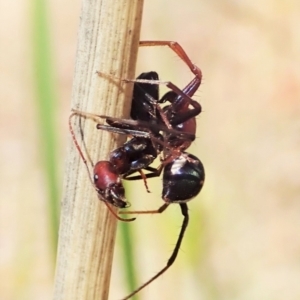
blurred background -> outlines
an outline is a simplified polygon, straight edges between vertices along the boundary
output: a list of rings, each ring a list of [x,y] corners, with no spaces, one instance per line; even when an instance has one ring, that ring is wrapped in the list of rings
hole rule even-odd
[[[300,87],[300,5],[297,0],[237,1],[209,1],[189,0],[181,1],[154,0],[145,1],[141,40],[177,40],[203,72],[203,82],[195,97],[202,105],[203,111],[198,118],[197,139],[189,150],[203,161],[206,171],[206,182],[200,195],[189,203],[190,223],[177,260],[170,270],[139,294],[136,299],[261,299],[272,300],[300,298]],[[58,203],[61,195],[64,163],[69,136],[67,121],[69,113],[80,9],[80,2],[51,0],[46,5],[41,1],[24,1],[0,2],[0,25],[1,50],[0,55],[1,81],[0,94],[1,100],[0,120],[1,124],[0,173],[0,298],[6,300],[23,299],[51,299],[55,259],[55,238]],[[138,217],[137,221],[130,225],[134,257],[127,257],[123,250],[122,235],[119,229],[112,277],[110,299],[118,299],[129,292],[125,259],[135,262],[136,286],[144,282],[164,266],[175,244],[182,221],[179,207],[175,204],[162,215]],[[170,80],[182,88],[194,77],[189,70],[169,48],[141,48],[139,54],[137,73],[154,70],[158,71],[162,80]],[[152,179],[148,181],[152,194],[147,194],[142,183],[127,184],[127,196],[136,209],[152,209],[161,205],[161,179]]]

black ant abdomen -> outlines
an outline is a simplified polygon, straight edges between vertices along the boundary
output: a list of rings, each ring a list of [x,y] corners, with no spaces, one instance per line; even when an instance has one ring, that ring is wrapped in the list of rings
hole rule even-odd
[[[191,154],[183,152],[179,157],[175,159],[171,162],[166,164],[164,168],[163,179],[163,186],[162,197],[164,201],[171,203],[180,203],[187,202],[199,194],[203,186],[205,178],[205,173],[203,165],[201,161],[195,156]]]

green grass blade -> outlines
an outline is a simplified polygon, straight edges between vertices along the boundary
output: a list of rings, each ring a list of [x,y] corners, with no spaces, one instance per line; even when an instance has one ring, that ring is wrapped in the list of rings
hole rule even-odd
[[[122,252],[123,254],[124,270],[126,281],[127,287],[130,293],[138,287],[136,277],[135,265],[134,242],[133,244],[134,239],[133,228],[132,226],[136,224],[130,224],[119,222],[121,245]],[[131,298],[134,300],[138,300],[138,295],[135,296]]]
[[[58,147],[55,115],[57,99],[55,90],[52,59],[52,54],[50,42],[48,18],[46,1],[40,0],[34,0],[32,3],[32,41],[33,57],[34,81],[36,96],[36,108],[38,116],[38,122],[37,126],[40,131],[40,153],[44,167],[48,192],[50,231],[54,259],[56,254],[59,220],[59,193],[57,171],[57,151]]]

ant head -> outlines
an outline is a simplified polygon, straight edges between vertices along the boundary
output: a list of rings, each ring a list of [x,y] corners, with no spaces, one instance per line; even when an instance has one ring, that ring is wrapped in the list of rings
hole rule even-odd
[[[105,201],[119,208],[125,208],[129,206],[129,204],[126,200],[125,195],[125,190],[122,184],[121,179],[119,174],[110,161],[98,161],[94,168],[94,181],[95,187],[99,195],[101,200]]]

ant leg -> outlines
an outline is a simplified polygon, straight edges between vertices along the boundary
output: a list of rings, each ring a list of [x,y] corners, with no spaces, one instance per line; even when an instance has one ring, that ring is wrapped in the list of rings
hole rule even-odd
[[[166,123],[168,123],[170,127],[169,129],[167,125],[153,124],[139,120],[128,119],[116,118],[108,116],[101,115],[97,115],[98,118],[105,119],[108,124],[112,127],[121,128],[119,129],[124,129],[124,132],[127,131],[131,134],[129,130],[136,130],[130,128],[136,128],[137,132],[139,131],[145,133],[145,138],[147,133],[151,134],[150,133],[155,130],[159,130],[170,133],[176,134],[180,137],[178,138],[184,138],[182,137],[183,133],[182,132],[175,129],[172,129],[172,126],[170,125],[168,120],[166,118]],[[165,113],[158,104],[153,104],[158,106],[158,111],[164,116],[163,120],[165,117]],[[105,126],[107,125],[99,125],[99,129],[106,129],[100,127]],[[142,135],[137,133],[136,135],[132,134],[134,136],[140,136]]]
[[[146,132],[138,130],[132,130],[116,128],[114,127],[105,125],[97,124],[96,128],[99,129],[104,130],[115,133],[128,135],[129,136],[136,137],[140,137],[149,139],[153,142],[157,143],[165,148],[169,148],[169,146],[167,143],[153,135],[151,132]],[[183,140],[188,139],[192,141],[195,139],[195,135],[174,130],[168,130],[169,133],[172,133],[177,134],[178,140],[182,139]],[[142,177],[138,176],[138,179],[143,179]],[[158,175],[154,175],[153,177],[160,176]],[[130,180],[136,180],[134,179],[127,179]],[[148,166],[146,169],[148,170]],[[133,173],[128,174],[129,175]],[[126,121],[128,120],[123,120]]]
[[[179,43],[172,41],[140,41],[139,46],[167,46],[171,48],[188,66],[192,72],[192,73],[196,75],[200,80],[201,82],[202,77],[202,73],[200,69],[194,64],[192,62],[188,56]]]
[[[137,180],[147,178],[159,177],[163,169],[163,164],[162,164],[156,169],[148,166],[148,167],[144,169],[150,171],[153,173],[143,174],[146,177],[144,177],[141,175],[130,177],[126,177],[126,176],[122,179],[131,180]],[[162,206],[157,209],[153,210],[144,210],[126,211],[119,211],[119,214],[159,214],[166,210],[170,203],[164,203]]]
[[[121,134],[131,134],[135,136],[139,136],[137,131],[142,131],[140,130],[135,131],[135,130],[127,127],[123,128],[122,127],[123,124],[130,126],[133,128],[138,127],[138,126],[147,128],[147,126],[148,122],[139,122],[135,120],[130,119],[126,119],[116,118],[108,116],[95,114],[93,113],[85,112],[74,109],[72,109],[72,113],[70,117],[70,118],[74,115],[76,115],[91,119],[95,122],[97,123],[97,129],[101,129]],[[99,120],[104,119],[112,124],[109,125],[111,126],[99,124]],[[113,127],[117,129],[114,131]],[[146,129],[145,132],[142,132],[146,134]],[[118,132],[118,128],[120,129]],[[146,136],[144,137],[148,137],[150,136]]]
[[[147,178],[142,170],[138,170],[138,172],[139,172],[142,179],[143,179],[144,185],[146,189],[147,192],[150,193],[149,186],[148,188]]]
[[[140,137],[149,138],[156,143],[160,144],[164,147],[168,148],[168,144],[154,136],[151,132],[151,126],[156,129],[158,129],[168,133],[175,134],[178,139],[188,139],[192,141],[195,139],[195,134],[187,133],[173,129],[169,129],[163,126],[156,124],[152,125],[148,123],[139,120],[137,121],[130,119],[124,119],[116,118],[105,116],[98,115],[99,118],[103,118],[110,122],[111,126],[101,124],[97,124],[96,127],[98,129],[104,130],[115,133],[129,135],[136,137]],[[137,130],[131,129],[127,129],[126,125],[138,128]],[[125,127],[124,129],[121,127]]]
[[[70,118],[76,115],[91,119],[97,123],[97,129],[100,129],[116,133],[132,135],[132,136],[139,137],[151,138],[158,143],[162,144],[162,142],[154,137],[151,137],[151,125],[149,122],[145,122],[138,120],[116,118],[108,116],[102,115],[92,114],[94,113],[83,112],[72,108],[72,112]],[[171,129],[167,129],[166,127],[157,125],[152,125],[157,129],[165,131],[176,134],[182,138],[184,138],[183,133],[177,130]],[[111,122],[111,126],[100,124],[98,123],[100,119],[104,119],[107,121]],[[78,145],[72,127],[69,125],[72,136],[74,136],[74,143]],[[77,148],[82,157],[84,162],[86,163],[86,159],[85,159],[79,146]],[[133,129],[126,129],[129,127],[121,128],[124,124],[132,127],[133,128],[138,128],[137,130]]]
[[[164,163],[162,163],[158,168],[154,168],[149,166],[143,169],[149,171],[151,172],[143,175],[148,179],[151,178],[159,177],[160,176],[162,171],[164,167]],[[127,177],[133,174],[131,173],[123,177],[123,179],[130,181],[139,180],[143,179],[144,177],[142,175],[138,175],[129,177]]]
[[[72,109],[72,113],[73,112],[71,116],[76,115],[83,116],[81,117],[89,118],[98,123],[100,119],[104,119],[109,122],[110,122],[111,126],[112,127],[121,128],[122,130],[122,125],[127,125],[132,127],[133,128],[142,128],[142,130],[138,129],[138,130],[130,132],[130,128],[127,130],[128,127],[125,127],[123,133],[121,129],[120,132],[115,131],[117,132],[116,133],[124,134],[128,134],[126,133],[128,130],[128,133],[133,135],[134,136],[144,136],[142,132],[142,135],[138,134],[138,131],[142,131],[146,134],[145,137],[147,137],[147,131],[151,131],[151,124],[148,123],[150,122],[145,122],[138,120],[127,119],[117,118],[112,117],[103,115],[99,115],[92,113],[84,112],[74,109]],[[99,124],[96,128],[110,131],[114,131],[107,128],[103,128],[108,125],[103,125]],[[168,131],[171,133],[180,134],[180,132],[176,130],[172,130],[171,127]],[[155,125],[152,125],[161,130],[165,130],[167,129],[163,126]],[[161,109],[158,104],[157,104],[160,109]],[[133,83],[135,81],[133,80],[132,80]],[[131,80],[126,80],[130,81],[131,83]],[[134,134],[131,132],[135,132]]]
[[[156,214],[160,213],[159,214],[165,211],[169,205],[171,203],[164,203],[162,206],[155,210],[136,211],[119,211],[119,214]]]
[[[187,227],[189,222],[188,208],[186,203],[180,203],[180,206],[183,217],[183,221],[179,235],[174,249],[172,254],[167,262],[166,266],[154,276],[151,278],[145,283],[138,288],[130,294],[121,300],[126,300],[131,298],[134,295],[144,288],[160,276],[170,268],[170,267],[175,261],[177,257],[183,238]]]
[[[126,129],[122,129],[117,127],[109,126],[110,125],[97,124],[96,127],[98,129],[103,130],[114,133],[127,135],[131,136],[138,137],[150,138],[150,134],[147,132],[142,131],[138,130]]]
[[[134,120],[130,119],[125,119],[110,117],[111,116],[100,115],[92,113],[80,111],[75,109],[71,109],[72,113],[70,117],[71,117],[74,115],[82,116],[82,117],[91,119],[92,120],[97,123],[102,119],[104,119],[112,122],[116,122],[116,126],[111,126],[119,128],[118,127],[122,129],[121,125],[117,126],[119,121],[120,125],[121,123],[125,124],[133,126],[131,127],[136,127],[138,126],[138,122]],[[145,121],[145,125],[147,124]]]
[[[130,222],[135,220],[137,218],[128,218],[130,219],[123,218],[119,216],[118,215],[112,208],[109,203],[108,203],[105,201],[103,201],[105,205],[106,205],[109,210],[113,215],[115,217],[120,221],[126,222]]]
[[[133,177],[137,177],[138,178],[133,180],[140,180],[142,179],[147,192],[150,193],[151,193],[149,189],[147,181],[147,177],[145,173],[141,170],[135,170],[133,171],[132,172],[132,173],[127,174],[121,179],[130,180],[132,179],[130,179],[131,177],[128,179],[127,175],[128,176],[129,176],[134,173],[138,172],[141,174]]]

